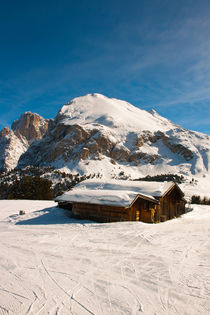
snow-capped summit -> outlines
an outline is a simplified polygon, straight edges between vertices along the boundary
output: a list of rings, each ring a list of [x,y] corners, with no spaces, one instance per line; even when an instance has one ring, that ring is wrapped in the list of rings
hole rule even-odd
[[[73,99],[61,108],[44,138],[32,144],[28,150],[21,157],[17,166],[21,167],[29,165],[50,165],[66,171],[77,172],[84,174],[99,173],[104,177],[119,178],[135,178],[150,175],[170,173],[196,177],[209,176],[210,162],[210,137],[197,132],[189,131],[161,116],[153,110],[149,112],[138,108],[127,102],[97,94],[86,94],[88,95]]]
[[[160,119],[161,116],[140,109],[127,102],[113,98],[109,98],[103,95],[96,93],[92,94],[88,94],[85,96],[75,98],[61,108],[56,118],[56,121],[68,125],[88,125],[89,128],[102,125],[111,128],[117,128],[123,130],[130,131],[155,130],[159,129],[166,132],[170,127],[170,122],[164,118]]]

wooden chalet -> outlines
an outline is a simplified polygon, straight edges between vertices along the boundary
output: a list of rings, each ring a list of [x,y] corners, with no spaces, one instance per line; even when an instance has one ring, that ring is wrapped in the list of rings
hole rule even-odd
[[[98,222],[136,221],[140,221],[148,223],[160,222],[168,220],[179,216],[185,212],[185,207],[184,194],[181,190],[178,185],[172,182],[162,182],[124,181],[122,180],[106,182],[99,180],[89,180],[79,184],[72,190],[56,198],[59,207],[71,210],[73,218],[92,220]]]

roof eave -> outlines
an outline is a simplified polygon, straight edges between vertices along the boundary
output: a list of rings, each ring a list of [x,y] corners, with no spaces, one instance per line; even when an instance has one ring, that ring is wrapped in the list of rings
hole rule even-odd
[[[156,204],[159,204],[160,202],[158,200],[151,197],[140,194],[139,193],[131,203],[130,206],[132,206],[138,198],[140,198]]]

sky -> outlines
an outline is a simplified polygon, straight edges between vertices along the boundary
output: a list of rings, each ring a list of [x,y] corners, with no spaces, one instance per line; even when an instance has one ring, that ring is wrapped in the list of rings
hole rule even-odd
[[[0,0],[1,7],[0,12],[0,128],[8,126],[23,113],[27,111],[35,112],[46,118],[54,118],[62,105],[76,97],[91,93],[100,93],[107,96],[125,100],[138,107],[146,110],[155,109],[159,114],[188,129],[199,131],[210,135],[210,1],[181,0],[108,0],[104,1],[94,0],[54,0],[6,1]]]

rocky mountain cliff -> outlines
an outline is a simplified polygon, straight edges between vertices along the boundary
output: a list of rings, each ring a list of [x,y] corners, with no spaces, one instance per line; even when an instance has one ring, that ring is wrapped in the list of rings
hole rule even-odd
[[[8,170],[12,169],[17,166],[18,161],[20,157],[28,148],[33,142],[38,140],[42,138],[48,129],[48,125],[49,121],[38,115],[30,112],[25,112],[27,113],[22,114],[20,118],[13,122],[11,131],[8,127],[3,128],[0,132],[0,170]]]
[[[49,165],[66,171],[77,172],[82,174],[99,173],[105,177],[120,178],[135,178],[147,175],[152,175],[170,173],[196,177],[209,176],[210,162],[210,136],[187,130],[160,116],[153,110],[149,112],[140,109],[124,101],[109,98],[99,94],[88,94],[88,95],[74,99],[62,107],[55,119],[49,126],[44,138],[40,137],[39,141],[34,141],[21,157],[18,164],[19,168],[31,165],[42,166]],[[14,128],[20,124],[14,123]]]
[[[37,114],[35,113],[27,112],[23,114],[22,114],[20,118],[21,119],[16,120],[12,123],[12,127],[11,127],[14,132],[19,138],[23,138],[27,140],[28,142],[29,143],[34,142],[32,141],[41,139],[48,129],[48,126],[49,120],[44,119],[44,118]]]

